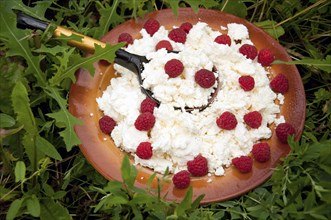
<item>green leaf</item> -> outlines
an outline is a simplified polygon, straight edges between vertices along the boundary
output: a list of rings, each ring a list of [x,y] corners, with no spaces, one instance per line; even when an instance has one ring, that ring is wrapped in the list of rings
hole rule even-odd
[[[155,197],[154,197],[150,195],[145,192],[141,192],[143,193],[135,193],[132,200],[128,203],[132,204],[141,205],[145,205],[143,204],[147,205],[147,206],[155,201]]]
[[[16,182],[23,181],[25,179],[26,169],[25,163],[23,161],[19,161],[16,163],[15,170],[15,180]]]
[[[132,11],[132,13],[131,17],[134,17],[132,18],[137,19],[137,17],[143,17],[148,11],[146,9],[146,3],[151,2],[150,0],[140,0],[138,1],[126,1],[123,5],[123,7],[127,8],[128,10]]]
[[[44,154],[36,149],[35,142],[36,135],[25,133],[22,140],[23,147],[24,145],[25,152],[28,156],[28,157],[31,162],[32,170],[35,171],[37,170],[37,162],[44,157]]]
[[[327,220],[331,218],[328,218],[330,215],[331,214],[330,205],[325,203],[325,204],[318,205],[311,209],[310,209],[308,213],[313,217],[316,219]]]
[[[331,141],[330,139],[319,143],[321,145],[320,147],[321,153],[320,151],[320,156],[321,160],[320,160],[323,164],[327,164],[331,166],[331,161],[329,160],[331,156],[331,148],[328,146],[331,146]],[[313,144],[312,148],[314,146]]]
[[[168,2],[171,8],[174,15],[176,16],[178,15],[178,11],[179,5],[178,5],[180,1],[176,0],[168,0]]]
[[[52,1],[41,1],[35,2],[33,3],[33,7],[27,7],[23,2],[19,0],[14,0],[16,1],[11,1],[13,5],[12,8],[15,9],[19,10],[34,17],[42,20],[44,17],[46,10],[49,9],[49,8],[52,3]]]
[[[130,162],[129,157],[126,155],[125,155],[122,162],[121,169],[121,173],[123,181],[127,184],[129,188],[132,188],[134,184],[137,175],[137,171],[135,167],[136,166],[131,165]]]
[[[177,16],[180,3],[183,2],[184,2],[190,6],[195,13],[198,13],[200,7],[209,8],[211,8],[218,5],[219,4],[217,1],[211,0],[198,0],[200,1],[194,0],[185,0],[181,1],[177,0],[166,0],[165,2],[169,4],[170,8],[171,8],[174,15]]]
[[[198,208],[200,203],[204,197],[205,195],[206,194],[201,194],[203,195],[200,195],[195,199],[191,205],[192,209],[194,209]]]
[[[107,4],[104,6],[100,4],[97,4],[97,9],[100,14],[99,24],[100,26],[96,31],[94,35],[94,37],[98,39],[105,35],[109,30],[112,25],[115,25],[120,23],[124,21],[123,17],[118,14],[116,10],[120,2],[119,0],[114,0],[111,6]]]
[[[22,199],[17,199],[13,201],[10,206],[7,212],[6,219],[7,220],[13,220],[17,215],[21,207],[24,200]]]
[[[12,114],[11,96],[12,90],[17,81],[24,81],[25,85],[26,84],[26,80],[22,76],[24,71],[24,67],[22,66],[20,62],[14,62],[12,59],[8,58],[1,57],[0,60],[0,73],[1,71],[0,78],[0,109],[3,113]]]
[[[156,176],[156,172],[155,172],[148,178],[147,183],[146,185],[148,190],[149,189],[151,188],[151,184],[153,180],[154,180]]]
[[[296,64],[304,65],[313,66],[324,71],[328,73],[331,73],[331,55],[329,55],[325,58],[327,59],[322,60],[309,58],[304,58],[300,60],[295,61],[291,61],[287,62],[279,60],[274,61],[273,64],[284,64],[291,65],[293,64],[298,65]]]
[[[24,85],[19,81],[14,87],[12,93],[12,102],[14,111],[17,115],[17,121],[24,126],[24,129],[26,132],[23,137],[23,143],[26,152],[31,162],[32,170],[35,171],[37,167],[37,162],[42,156],[36,149],[35,142],[35,138],[38,134],[36,123],[34,116],[30,107],[30,102],[27,91]]]
[[[326,165],[322,164],[319,164],[319,167],[326,172],[326,173],[331,174],[331,166]]]
[[[234,210],[231,210],[230,214],[231,218],[229,219],[243,219],[243,214],[244,216],[243,212],[240,207],[237,206],[232,209]]]
[[[30,214],[34,217],[39,217],[40,215],[40,206],[39,199],[35,196],[37,195],[32,195],[32,196],[26,199],[27,209]]]
[[[66,48],[62,46],[56,45],[58,46],[50,47],[46,47],[43,43],[40,48],[34,50],[34,52],[39,53],[47,53],[52,55],[55,56],[58,54],[63,53],[66,51]]]
[[[71,48],[67,51],[65,50],[62,54],[62,56],[60,56],[60,55],[56,57],[58,60],[59,65],[57,65],[53,64],[53,65],[56,69],[57,70],[52,79],[49,80],[50,83],[56,85],[61,83],[61,81],[57,82],[58,83],[53,83],[54,77],[58,77],[59,76],[64,75],[68,68],[68,65],[70,65],[70,58],[75,50],[75,48]],[[73,74],[65,76],[63,79],[60,80],[64,80],[66,77],[70,78],[71,81],[75,82],[75,75]]]
[[[41,206],[40,219],[43,220],[51,220],[49,219],[56,220],[68,220],[72,219],[72,218],[69,213],[68,209],[64,207],[60,204],[51,199],[46,198],[42,200],[40,204]]]
[[[185,212],[191,208],[192,199],[193,195],[193,190],[191,186],[190,187],[186,193],[185,197],[183,199],[180,204],[176,207],[175,212],[178,215],[176,216],[181,216],[185,215]]]
[[[311,132],[305,132],[303,133],[305,137],[306,135],[308,139],[309,137],[310,140],[314,142],[318,142],[318,141],[315,135]]]
[[[16,1],[3,1],[0,10],[0,20],[1,26],[0,39],[2,39],[8,49],[10,50],[6,51],[6,56],[20,56],[24,58],[27,62],[27,67],[26,72],[34,75],[38,82],[39,86],[43,87],[46,83],[45,79],[45,75],[41,71],[39,63],[41,58],[33,55],[31,50],[29,46],[29,42],[27,38],[29,38],[29,33],[32,31],[24,30],[20,30],[16,28],[16,14],[12,11],[13,7],[17,8],[16,6],[22,5]],[[12,2],[15,2],[14,7],[12,4]]]
[[[143,220],[143,216],[142,216],[141,212],[136,205],[132,205],[131,208],[134,215],[134,219],[137,220]]]
[[[65,127],[66,127],[63,131],[59,132],[60,135],[63,139],[66,145],[67,152],[68,150],[69,152],[72,148],[72,147],[77,145],[80,144],[80,141],[77,135],[74,130],[74,125],[81,124],[83,122],[76,118],[72,115],[66,110],[64,111],[59,111],[54,113],[50,113],[46,115],[54,119],[58,122],[65,123]]]
[[[53,188],[48,184],[47,183],[43,183],[42,186],[44,190],[46,195],[50,197],[52,197],[54,194],[55,193]]]
[[[14,126],[16,122],[14,118],[9,115],[2,113],[0,113],[0,128],[6,128]]]
[[[59,134],[64,138],[67,149],[70,149],[79,142],[77,135],[73,131],[73,126],[79,121],[72,116],[71,116],[66,107],[66,99],[64,105],[57,89],[58,88],[52,87],[47,85],[46,76],[40,69],[40,64],[41,56],[35,56],[29,47],[27,37],[30,33],[28,31],[18,30],[16,27],[16,15],[11,10],[12,6],[9,1],[5,1],[4,7],[1,7],[0,20],[2,27],[0,35],[0,38],[4,40],[6,47],[11,48],[6,53],[7,56],[22,56],[26,61],[28,66],[26,72],[33,75],[37,80],[36,86],[43,88],[48,94],[57,101],[64,116],[61,118],[65,121],[66,129]],[[14,88],[12,95],[14,111],[16,112],[18,116],[17,121],[23,124],[26,131],[35,135],[38,133],[33,115],[29,106],[29,101],[26,90],[22,84],[19,81]],[[93,63],[91,59],[87,58],[87,62],[82,62],[79,64],[74,66],[64,78],[72,76],[72,78],[77,66],[77,68],[84,67],[89,65],[89,61]],[[36,154],[30,152],[30,160],[35,161],[31,156]],[[31,143],[29,146],[33,146]]]
[[[115,205],[127,204],[128,202],[129,201],[125,198],[121,196],[110,196],[108,201],[108,205],[112,206]]]
[[[274,38],[277,39],[281,36],[285,34],[285,30],[281,27],[283,26],[276,26],[277,22],[272,20],[264,20],[266,21],[258,22],[254,22],[255,25],[261,28],[270,35]]]
[[[310,215],[316,219],[323,220],[328,220],[330,219],[325,216],[318,213],[310,213]]]
[[[217,1],[213,0],[198,0],[200,1],[194,0],[185,0],[183,1],[190,5],[193,10],[193,11],[197,13],[199,11],[199,7],[201,7],[210,8],[218,5],[219,3]]]
[[[211,216],[215,219],[223,219],[224,215],[225,215],[225,211],[223,210],[219,210],[221,211],[214,212],[213,216]]]
[[[240,17],[245,18],[247,15],[247,8],[245,4],[242,0],[233,0],[231,1],[222,1],[222,3],[219,8],[223,9],[223,11],[237,16]]]
[[[94,207],[94,213],[96,213],[97,212],[105,206],[108,200],[106,199],[111,195],[106,195],[106,196],[102,198],[100,202]]]
[[[106,192],[108,192],[115,195],[125,197],[127,196],[125,191],[123,189],[123,184],[122,182],[113,180],[108,182],[106,188],[105,186],[103,190]]]
[[[326,90],[325,88],[321,88],[313,94],[315,95],[315,96],[318,101],[330,100],[331,98],[331,92]]]
[[[106,195],[107,194],[105,190],[99,187],[97,187],[92,185],[88,187],[90,188],[89,189],[93,191],[97,191],[95,192],[99,193],[103,195]]]
[[[8,200],[8,202],[12,201],[18,196],[18,192],[12,192],[10,188],[5,188],[5,186],[1,185],[0,186],[0,196],[1,200],[7,202]]]
[[[314,191],[310,191],[312,192],[309,192],[307,197],[304,203],[304,210],[307,211],[311,209],[315,204],[316,200],[315,192]]]
[[[115,195],[109,194],[107,194],[107,195],[103,197],[99,203],[95,206],[94,213],[98,212],[100,210],[106,210],[115,205],[123,205],[128,203],[129,202],[127,198],[122,196]]]
[[[62,158],[60,154],[59,154],[54,146],[55,145],[53,145],[45,139],[38,135],[36,138],[36,142],[35,143],[37,147],[37,149],[44,153],[44,154],[57,160],[62,160]]]
[[[74,125],[77,125],[82,124],[82,121],[74,117],[67,109],[67,101],[61,97],[60,93],[59,92],[56,88],[52,87],[48,87],[45,91],[50,96],[55,99],[58,103],[60,107],[61,110],[52,113],[46,114],[48,116],[56,120],[57,123],[61,123],[64,125],[65,129],[59,133],[65,142],[67,151],[71,150],[73,146],[77,145],[81,142],[80,141],[77,135],[74,130]],[[63,126],[58,126],[61,127]]]
[[[83,68],[86,69],[93,77],[95,70],[93,64],[101,60],[106,60],[111,63],[114,60],[115,56],[115,51],[116,51],[122,47],[122,44],[120,44],[113,46],[106,44],[105,49],[98,45],[95,45],[95,53],[92,55],[88,57],[82,57],[78,55],[74,55],[70,56],[70,64],[67,68],[66,70],[56,73],[49,81],[51,85],[56,86],[54,85],[59,85],[64,79],[69,78],[74,82],[76,81],[75,78],[75,73],[79,68]]]
[[[58,191],[54,193],[53,197],[55,200],[59,199],[63,199],[63,197],[68,193],[65,191]]]
[[[327,141],[323,142],[315,142],[310,145],[305,152],[304,155],[300,156],[306,161],[315,161],[320,158],[322,159],[318,160],[323,164],[323,162],[329,161],[328,159],[331,155],[331,148],[329,147],[331,143],[330,141]]]
[[[225,201],[227,202],[223,202],[220,204],[222,207],[229,208],[233,208],[236,204],[236,202],[234,201]]]
[[[133,165],[131,165],[130,172],[130,178],[128,182],[127,183],[130,188],[133,188],[134,186],[134,185],[137,175],[138,172],[135,166]],[[139,191],[139,189],[134,189],[137,191]]]
[[[247,209],[246,209],[250,214],[251,215],[258,217],[258,213],[259,213],[263,210],[263,206],[261,205],[258,205],[254,206],[247,207]],[[257,215],[256,215],[252,213],[257,213]]]
[[[12,100],[13,108],[15,112],[17,115],[17,120],[20,124],[24,125],[24,128],[28,133],[33,134],[37,134],[38,131],[37,131],[35,119],[30,107],[30,102],[27,91],[24,85],[19,80],[19,83],[18,81],[13,89],[12,96]]]

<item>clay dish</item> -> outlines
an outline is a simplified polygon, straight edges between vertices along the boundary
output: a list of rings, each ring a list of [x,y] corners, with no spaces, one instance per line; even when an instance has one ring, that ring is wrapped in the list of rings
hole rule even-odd
[[[95,64],[95,72],[94,77],[84,70],[77,71],[77,82],[71,86],[69,98],[69,110],[76,117],[84,121],[84,124],[75,126],[75,131],[81,141],[80,149],[92,166],[106,178],[110,180],[122,180],[120,170],[122,159],[125,154],[115,145],[109,135],[103,134],[99,128],[98,121],[102,114],[96,102],[96,98],[101,96],[103,92],[109,84],[111,78],[115,76],[112,64],[101,61]],[[189,22],[194,24],[199,21],[206,22],[212,28],[216,30],[220,30],[220,26],[225,26],[229,23],[237,23],[244,24],[249,30],[250,37],[257,49],[268,48],[272,50],[277,60],[289,61],[291,60],[285,49],[275,40],[263,31],[244,19],[222,12],[211,10],[200,9],[198,13],[194,13],[191,8],[180,8],[177,17],[173,15],[172,10],[164,10],[156,11],[147,15],[141,19],[127,21],[119,25],[104,36],[101,40],[116,45],[118,37],[122,32],[126,32],[130,34],[135,38],[140,38],[139,32],[147,19],[152,18],[156,19],[167,29],[172,29],[173,26],[178,26],[185,22]],[[231,167],[226,169],[225,176],[220,177],[210,176],[212,177],[193,178],[191,182],[193,189],[193,195],[194,199],[200,195],[206,194],[201,203],[207,203],[226,200],[239,196],[253,189],[263,183],[271,176],[273,169],[280,163],[280,159],[286,156],[290,151],[290,146],[278,142],[273,129],[273,136],[267,141],[271,147],[271,159],[265,163],[259,163],[254,161],[252,173],[242,174]],[[289,81],[289,90],[285,95],[285,102],[281,107],[281,112],[288,123],[292,124],[296,131],[295,140],[299,139],[303,129],[305,117],[305,97],[304,90],[301,78],[297,68],[293,65],[272,65],[271,70],[272,74],[281,73],[285,74]],[[170,175],[170,182],[162,182],[162,196],[166,195],[166,200],[177,201],[181,201],[187,190],[180,190],[175,188],[172,184]],[[146,188],[146,184],[148,179],[154,172],[150,169],[137,166],[138,171],[135,186],[141,188]],[[151,186],[156,189],[158,181],[154,180]],[[206,181],[211,178],[211,183]]]

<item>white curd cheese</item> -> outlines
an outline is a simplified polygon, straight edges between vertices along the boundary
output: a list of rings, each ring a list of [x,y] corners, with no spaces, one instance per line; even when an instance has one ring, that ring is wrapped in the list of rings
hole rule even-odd
[[[250,40],[247,28],[241,24],[229,24],[225,27],[220,27],[221,31],[226,31],[232,40],[231,46],[218,44],[213,41],[221,32],[212,29],[205,23],[199,22],[189,31],[185,44],[176,43],[168,38],[169,31],[162,26],[152,37],[142,28],[141,33],[141,38],[136,40],[125,49],[129,52],[146,56],[150,61],[144,65],[143,78],[143,87],[151,90],[155,96],[162,104],[153,110],[156,121],[150,132],[138,131],[133,124],[140,113],[140,104],[146,97],[141,93],[136,75],[128,70],[118,65],[113,65],[119,77],[113,78],[101,97],[96,100],[101,110],[116,121],[117,125],[110,135],[117,146],[125,151],[133,154],[135,163],[153,169],[157,172],[163,173],[168,168],[170,172],[176,172],[187,168],[187,162],[200,154],[208,159],[209,173],[219,176],[224,175],[226,167],[230,166],[232,158],[249,154],[253,144],[262,139],[267,139],[271,137],[272,133],[269,127],[273,123],[277,125],[285,121],[281,115],[279,105],[275,104],[275,100],[279,100],[279,104],[284,104],[284,96],[275,94],[269,87],[268,72],[255,60],[248,59],[237,51],[244,43],[253,44]],[[204,89],[194,82],[194,73],[203,68],[212,70],[214,66],[218,70],[214,73],[217,81],[210,89]],[[234,130],[221,130],[216,123],[216,119],[225,111],[230,111],[235,115],[238,123]],[[184,66],[184,70],[180,77],[170,78],[164,71],[164,66],[167,61],[174,58],[181,60]],[[243,119],[244,115],[251,111],[259,111],[263,118],[261,126],[257,129],[248,128]],[[135,155],[135,149],[142,141],[148,141],[152,144],[153,154],[151,159],[144,160]],[[211,95],[215,90],[218,84],[220,89],[213,103],[203,111],[196,110],[189,113],[184,111],[177,110],[173,107],[200,107],[206,105]],[[252,91],[246,92],[239,85],[238,78],[244,75],[249,75],[255,78],[255,86]],[[155,51],[155,45],[161,40],[169,40],[177,53],[170,53],[163,49]]]

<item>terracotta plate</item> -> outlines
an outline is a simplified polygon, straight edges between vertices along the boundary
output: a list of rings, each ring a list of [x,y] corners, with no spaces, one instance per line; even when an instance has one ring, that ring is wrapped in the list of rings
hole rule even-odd
[[[114,75],[114,71],[112,65],[108,65],[104,62],[95,63],[95,74],[92,78],[89,73],[84,70],[80,70],[77,74],[77,79],[76,83],[72,85],[69,98],[69,109],[73,115],[84,121],[83,125],[74,128],[81,141],[80,149],[88,160],[102,175],[108,179],[121,180],[120,168],[122,159],[125,153],[115,146],[110,137],[104,134],[99,130],[98,121],[102,114],[98,108],[95,98],[100,97]],[[151,13],[147,15],[142,19],[128,21],[118,26],[105,35],[101,40],[116,45],[119,34],[123,32],[128,32],[135,38],[140,38],[139,32],[148,18],[153,18],[159,21],[167,29],[171,29],[174,25],[178,26],[184,22],[190,22],[194,24],[200,21],[208,23],[210,27],[216,30],[220,30],[220,25],[225,26],[229,23],[239,23],[243,24],[248,28],[251,39],[258,49],[265,48],[271,49],[278,60],[290,61],[290,58],[282,46],[276,41],[260,29],[245,20],[229,14],[217,11],[200,9],[197,14],[188,8],[180,8],[178,17],[174,16],[171,10],[162,10]],[[201,203],[206,203],[225,200],[241,195],[256,187],[268,179],[272,173],[272,169],[280,163],[280,158],[286,156],[290,151],[289,146],[280,143],[274,135],[269,141],[271,148],[271,159],[266,163],[260,163],[254,162],[253,171],[247,174],[240,174],[237,170],[230,168],[226,169],[226,174],[222,177],[211,177],[193,178],[191,184],[193,188],[194,199],[201,194],[206,194]],[[302,82],[298,71],[294,65],[272,65],[272,73],[282,73],[286,75],[289,81],[289,90],[285,95],[285,103],[281,106],[281,111],[287,122],[293,125],[296,130],[296,140],[301,135],[304,124],[305,116],[305,96]],[[174,200],[181,201],[187,190],[179,190],[173,187],[171,181],[167,182],[163,182],[162,195],[166,195],[166,200]],[[137,167],[139,171],[136,181],[136,187],[145,188],[149,176],[154,172],[147,168]],[[152,183],[153,188],[157,188],[157,180]],[[208,178],[211,178],[213,182],[207,183]]]

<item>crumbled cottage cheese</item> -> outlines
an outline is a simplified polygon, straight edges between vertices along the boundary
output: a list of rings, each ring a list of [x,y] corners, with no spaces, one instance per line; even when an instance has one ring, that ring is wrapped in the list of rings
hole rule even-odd
[[[121,77],[113,78],[101,97],[97,98],[97,102],[101,110],[116,121],[117,125],[112,132],[111,136],[117,146],[134,155],[135,163],[151,168],[158,172],[163,173],[168,167],[170,172],[175,172],[186,169],[187,161],[200,154],[208,159],[209,172],[219,176],[224,175],[224,168],[230,166],[232,158],[249,154],[253,144],[262,139],[268,139],[273,134],[268,126],[273,123],[278,124],[284,122],[283,116],[279,116],[280,108],[274,101],[278,100],[281,105],[284,101],[284,97],[280,94],[275,94],[269,87],[268,72],[255,60],[248,59],[238,52],[239,48],[242,44],[253,44],[250,40],[247,28],[240,24],[228,24],[226,28],[222,27],[221,30],[227,30],[232,41],[231,46],[214,43],[214,39],[222,33],[211,29],[206,23],[199,22],[189,31],[185,44],[177,43],[168,39],[168,31],[163,26],[151,37],[143,28],[140,33],[143,36],[125,49],[129,52],[145,56],[151,61],[145,64],[143,74],[143,86],[153,91],[155,98],[161,102],[160,106],[153,111],[156,121],[150,133],[136,130],[134,123],[139,114],[140,104],[145,98],[140,90],[136,75],[123,67],[115,64],[114,68]],[[203,68],[212,70],[214,66],[218,70],[214,73],[217,78],[215,85],[208,89],[201,88],[194,81],[195,72]],[[221,130],[216,123],[216,119],[223,111],[230,111],[236,116],[238,123],[234,130]],[[174,58],[181,60],[184,65],[184,71],[180,77],[170,78],[164,72],[164,66],[167,61]],[[244,124],[243,116],[250,111],[259,111],[263,118],[262,125],[257,129],[251,129]],[[139,142],[148,141],[152,143],[153,155],[151,159],[143,160],[134,154]],[[194,110],[190,113],[174,109],[174,107],[200,107],[207,104],[209,98],[216,88],[218,84],[220,88],[214,102],[203,111]],[[240,75],[249,75],[254,76],[255,86],[253,90],[246,93],[237,82]],[[168,53],[165,49],[155,50],[155,46],[159,41],[165,39],[169,40],[177,53]]]

